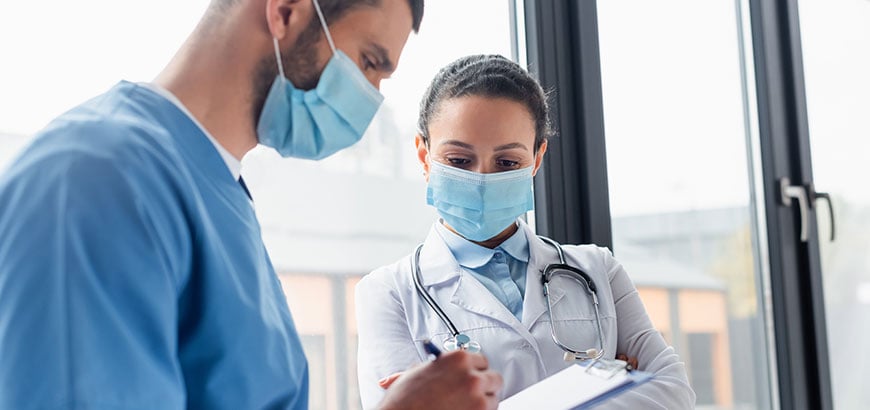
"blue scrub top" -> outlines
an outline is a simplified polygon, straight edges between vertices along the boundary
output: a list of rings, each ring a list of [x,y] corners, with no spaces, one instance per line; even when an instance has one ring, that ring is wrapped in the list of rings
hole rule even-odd
[[[305,409],[309,400],[307,363],[280,285],[262,241],[260,227],[247,197],[206,135],[171,102],[143,87],[123,81],[108,92],[55,119],[0,177],[0,409]]]

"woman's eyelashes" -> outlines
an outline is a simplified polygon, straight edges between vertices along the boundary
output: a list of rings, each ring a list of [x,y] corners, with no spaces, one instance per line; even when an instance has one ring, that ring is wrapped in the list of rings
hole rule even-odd
[[[376,63],[365,54],[361,54],[361,59],[364,72],[365,71],[372,70],[376,68]]]
[[[520,168],[522,164],[521,161],[513,159],[495,158],[493,161],[493,169],[484,170],[484,172],[495,172],[511,170]],[[462,156],[445,156],[443,163],[447,164],[454,167],[465,169],[475,166],[475,159],[470,157]]]
[[[462,157],[446,157],[445,159],[448,164],[455,167],[464,168],[468,167],[472,163],[471,159]]]

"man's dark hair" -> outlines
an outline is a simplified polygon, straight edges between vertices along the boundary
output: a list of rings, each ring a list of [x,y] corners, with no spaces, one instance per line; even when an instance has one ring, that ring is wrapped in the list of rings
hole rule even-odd
[[[348,12],[362,6],[376,7],[380,5],[382,0],[319,0],[320,7],[328,24],[331,24],[341,18]],[[424,0],[407,0],[409,6],[411,10],[412,18],[412,27],[415,33],[419,31],[424,11]]]
[[[299,36],[293,50],[283,55],[283,63],[288,76],[296,87],[305,90],[314,88],[319,81],[320,72],[316,71],[317,55],[314,46],[323,37],[323,29],[320,21],[315,14]],[[319,0],[319,4],[327,24],[330,25],[339,20],[349,12],[362,7],[379,7],[383,0]],[[418,29],[423,15],[424,0],[407,0],[412,12],[412,27],[415,33]]]
[[[382,0],[319,0],[319,4],[326,20],[329,25],[341,18],[348,12],[362,6],[376,7],[380,5]],[[424,0],[407,0],[412,16],[412,27],[415,33],[419,31],[424,11]],[[212,11],[218,14],[228,9],[240,0],[213,0],[210,7]],[[317,21],[316,15],[313,20]]]
[[[500,55],[473,55],[458,59],[440,70],[427,89],[421,102],[417,128],[428,147],[429,141],[429,125],[432,119],[437,116],[441,103],[447,100],[467,96],[478,96],[494,98],[505,98],[525,105],[535,123],[535,134],[534,150],[537,151],[543,143],[552,133],[546,94],[538,82],[524,69],[516,63]]]

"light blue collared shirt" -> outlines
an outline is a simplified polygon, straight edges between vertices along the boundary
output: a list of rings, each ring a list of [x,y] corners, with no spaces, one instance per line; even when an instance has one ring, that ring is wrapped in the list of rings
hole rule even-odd
[[[440,221],[436,226],[437,231],[459,264],[466,269],[494,295],[518,320],[522,321],[523,302],[529,257],[529,242],[524,232],[520,229],[493,250],[476,244],[447,229]]]

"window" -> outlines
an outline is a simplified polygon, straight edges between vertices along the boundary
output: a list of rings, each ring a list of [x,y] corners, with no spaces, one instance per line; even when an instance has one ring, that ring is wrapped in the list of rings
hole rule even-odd
[[[870,344],[870,256],[870,192],[865,181],[870,172],[867,156],[870,152],[870,121],[866,115],[870,110],[870,56],[866,51],[870,45],[870,2],[863,0],[839,0],[825,2],[799,1],[799,7],[809,127],[815,190],[830,192],[836,219],[836,239],[830,240],[831,227],[828,209],[824,201],[816,201],[818,240],[820,245],[829,349],[830,371],[835,409],[865,408],[870,400],[870,389],[866,388],[870,375],[870,355],[865,350]]]
[[[513,32],[509,2],[498,0],[441,0],[428,2],[420,33],[410,37],[393,78],[381,83],[387,100],[361,143],[324,161],[314,162],[279,158],[272,150],[256,149],[243,160],[243,174],[253,195],[265,242],[279,276],[311,365],[311,409],[359,409],[356,375],[356,329],[353,300],[353,287],[361,276],[408,253],[424,238],[437,214],[425,204],[425,186],[413,147],[419,99],[438,69],[459,57],[480,52],[512,56]],[[149,81],[162,69],[196,24],[210,0],[183,1],[156,0],[143,7],[138,2],[83,0],[75,2],[6,2],[0,5],[0,38],[21,40],[0,42],[0,54],[4,55],[0,83],[0,170],[6,166],[36,131],[60,113],[106,90],[120,80]],[[129,11],[136,9],[137,18],[129,19]]]
[[[309,406],[313,408],[325,408],[328,402],[326,389],[327,381],[326,339],[325,335],[301,335],[301,340],[309,366],[309,381],[310,385],[309,394]]]
[[[355,409],[360,407],[356,374],[356,322],[354,314],[354,286],[361,276],[379,266],[390,263],[411,252],[425,237],[436,216],[435,210],[425,204],[425,187],[413,142],[420,98],[439,69],[457,58],[470,54],[489,53],[511,56],[512,31],[509,2],[497,0],[475,1],[441,0],[427,2],[420,34],[410,36],[394,76],[381,84],[385,102],[363,140],[355,146],[321,162],[280,158],[273,150],[257,148],[245,158],[242,172],[251,190],[267,248],[284,287],[300,335],[323,336],[326,341],[326,381],[311,380],[313,392],[326,389],[326,406],[321,408],[312,398],[312,409]]]
[[[2,172],[6,167],[24,147],[27,143],[29,139],[25,136],[19,134],[5,133],[0,129],[0,172]]]
[[[531,67],[557,83],[559,123],[570,123],[558,156],[546,160],[561,165],[543,179],[557,182],[536,192],[551,204],[537,212],[546,226],[571,227],[555,233],[606,238],[636,284],[654,325],[684,359],[701,409],[763,409],[779,407],[780,387],[784,403],[820,395],[828,387],[812,361],[812,329],[803,329],[801,315],[816,307],[806,286],[771,287],[771,277],[781,285],[801,271],[782,259],[809,270],[806,254],[781,256],[779,263],[767,259],[783,248],[795,254],[805,245],[785,242],[776,225],[792,221],[761,216],[793,216],[770,197],[771,181],[761,179],[761,157],[781,168],[808,168],[801,144],[810,145],[816,190],[830,192],[837,221],[837,241],[826,241],[832,229],[824,202],[816,202],[832,385],[835,408],[860,408],[870,401],[870,392],[862,383],[870,377],[870,356],[864,351],[870,340],[870,235],[870,200],[861,178],[868,174],[870,89],[867,41],[870,36],[870,0],[772,2],[623,1],[565,2],[528,1],[531,27],[539,22],[528,38],[537,40],[528,56],[549,63]],[[428,2],[420,34],[411,35],[394,78],[381,83],[387,100],[361,143],[322,162],[283,159],[269,149],[256,149],[245,158],[242,172],[252,191],[265,242],[280,279],[311,365],[311,409],[359,409],[356,369],[357,333],[353,297],[355,283],[370,270],[404,256],[423,238],[437,214],[424,203],[425,186],[413,147],[419,98],[438,69],[458,57],[475,53],[497,53],[525,61],[525,52],[514,31],[524,32],[522,0],[440,0]],[[210,0],[152,1],[144,8],[131,1],[0,2],[0,38],[17,40],[0,42],[0,172],[49,120],[121,80],[148,81],[161,70],[198,21]],[[787,127],[800,127],[802,91],[794,88],[789,55],[802,52],[810,135],[809,144]],[[778,43],[779,36],[797,33],[790,14],[798,3],[802,51]],[[765,73],[759,72],[760,95],[781,94],[765,102],[756,97],[753,63],[767,64]],[[779,120],[760,145],[758,118],[766,116]],[[602,93],[597,92],[598,73],[583,58],[600,52]],[[774,351],[773,330],[793,338],[777,338],[776,346],[796,347],[795,351]],[[600,187],[609,190],[609,207],[596,200]],[[604,132],[595,123],[603,93]],[[597,8],[597,31],[569,23],[594,21]],[[755,50],[769,59],[753,61],[752,43],[766,45]],[[572,167],[606,157],[606,163]],[[747,3],[753,6],[752,29]],[[138,18],[127,18],[134,7]]]
[[[655,326],[664,334],[686,363],[700,409],[771,408],[765,314],[755,207],[751,199],[753,190],[744,95],[742,76],[739,15],[734,2],[634,1],[630,2],[598,2],[599,31],[605,130],[614,252],[636,284]]]
[[[716,335],[709,333],[689,333],[687,336],[688,347],[686,357],[690,382],[696,394],[696,405],[701,406],[715,405],[715,394],[713,387],[715,383],[714,376],[714,364],[712,359],[717,356],[713,346]]]

